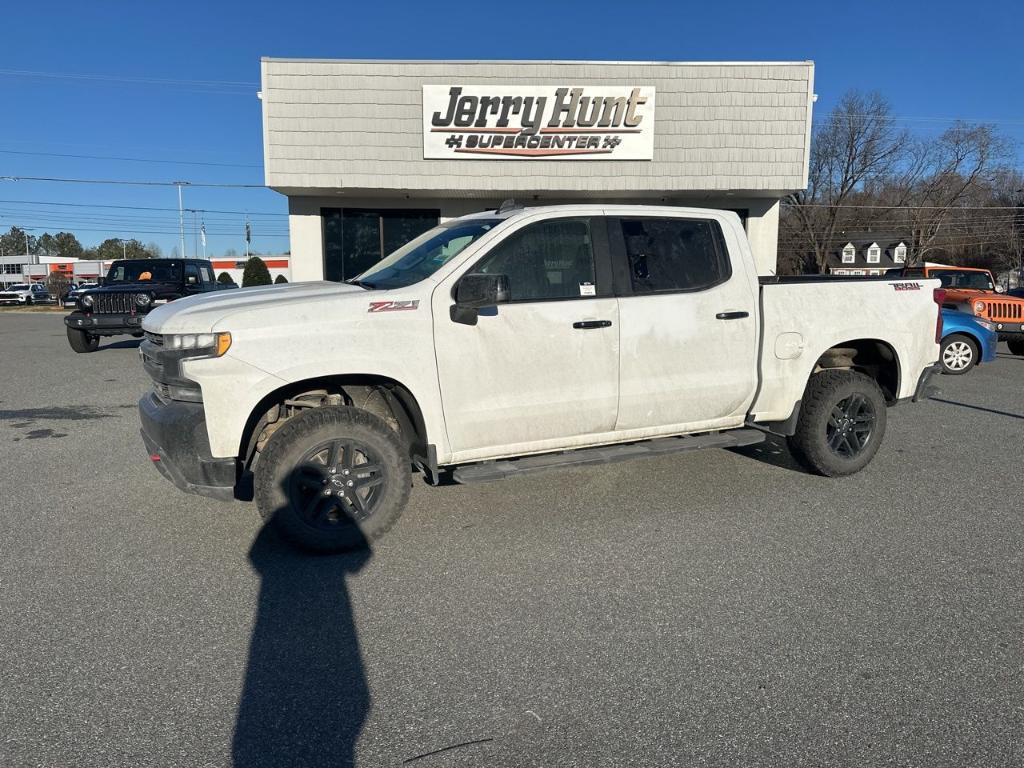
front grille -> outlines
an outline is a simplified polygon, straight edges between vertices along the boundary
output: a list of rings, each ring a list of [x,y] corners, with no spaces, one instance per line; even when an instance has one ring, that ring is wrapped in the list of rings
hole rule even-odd
[[[155,346],[163,346],[164,342],[162,334],[157,334],[146,331],[145,334],[145,339]]]
[[[93,303],[92,311],[101,314],[129,314],[138,311],[135,301],[137,294],[125,292],[121,293],[116,292],[112,293],[101,293],[93,294]]]
[[[996,322],[1020,322],[1024,317],[1024,304],[1018,302],[985,300],[987,316],[992,320]]]

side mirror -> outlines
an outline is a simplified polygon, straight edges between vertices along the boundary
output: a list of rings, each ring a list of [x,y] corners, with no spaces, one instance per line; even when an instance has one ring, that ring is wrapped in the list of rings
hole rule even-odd
[[[471,325],[477,325],[478,309],[492,307],[510,300],[511,295],[508,275],[470,274],[460,279],[455,288],[455,304],[450,307],[450,315],[453,322]]]
[[[186,284],[190,286],[194,286],[198,284],[198,279],[194,275],[190,275],[186,277]]]
[[[999,294],[1005,293],[1005,289],[1000,285],[996,285],[995,288],[995,292]]]

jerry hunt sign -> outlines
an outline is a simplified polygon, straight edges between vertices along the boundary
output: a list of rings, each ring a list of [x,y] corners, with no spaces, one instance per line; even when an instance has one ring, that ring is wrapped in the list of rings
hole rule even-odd
[[[515,159],[650,160],[653,156],[655,87],[621,86],[520,86],[485,85],[478,86],[423,85],[423,121],[424,159]]]

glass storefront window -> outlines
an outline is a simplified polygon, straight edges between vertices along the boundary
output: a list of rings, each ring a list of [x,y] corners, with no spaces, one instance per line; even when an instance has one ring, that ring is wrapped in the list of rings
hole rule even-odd
[[[339,281],[350,279],[360,274],[403,245],[439,223],[439,210],[393,209],[374,210],[362,209],[322,209],[324,252],[324,275],[326,280]]]

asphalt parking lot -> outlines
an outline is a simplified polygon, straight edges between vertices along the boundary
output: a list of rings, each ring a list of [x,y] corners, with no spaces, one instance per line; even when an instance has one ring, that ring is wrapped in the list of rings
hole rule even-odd
[[[137,433],[136,400],[148,386],[132,340],[106,344],[89,356],[70,352],[59,315],[2,313],[0,331],[0,766],[423,766],[1018,766],[1024,763],[1024,525],[1021,520],[1021,448],[1024,444],[1024,360],[1006,355],[964,377],[942,377],[940,400],[891,410],[886,442],[872,466],[856,477],[833,481],[798,472],[780,447],[694,453],[567,471],[478,486],[429,488],[417,481],[409,508],[392,533],[364,556],[316,557],[298,555],[262,528],[254,507],[182,495],[151,468]]]

